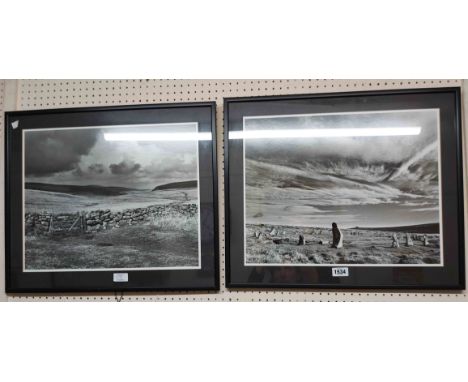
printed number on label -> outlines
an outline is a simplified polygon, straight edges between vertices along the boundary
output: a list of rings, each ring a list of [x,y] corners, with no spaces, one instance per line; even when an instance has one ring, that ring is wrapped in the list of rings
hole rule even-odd
[[[335,277],[347,277],[349,276],[349,272],[347,267],[341,267],[337,268],[332,268],[332,276]]]

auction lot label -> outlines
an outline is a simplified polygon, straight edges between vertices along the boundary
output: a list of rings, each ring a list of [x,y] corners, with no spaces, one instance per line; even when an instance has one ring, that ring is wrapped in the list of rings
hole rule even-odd
[[[332,268],[332,276],[335,277],[347,277],[349,276],[349,272],[348,267],[341,267],[337,268]]]

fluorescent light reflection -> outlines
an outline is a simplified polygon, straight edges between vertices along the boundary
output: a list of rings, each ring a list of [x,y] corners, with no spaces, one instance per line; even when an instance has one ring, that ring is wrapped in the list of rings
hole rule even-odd
[[[185,133],[179,132],[181,133],[104,133],[104,139],[108,141],[195,141],[193,140],[202,141],[207,141],[212,139],[212,135],[208,132],[196,133]]]
[[[297,138],[311,138],[334,137],[367,137],[390,136],[404,136],[419,135],[421,132],[421,127],[384,127],[382,128],[342,128],[320,129],[289,129],[261,130],[239,131],[233,131],[229,133],[229,139],[274,139]]]

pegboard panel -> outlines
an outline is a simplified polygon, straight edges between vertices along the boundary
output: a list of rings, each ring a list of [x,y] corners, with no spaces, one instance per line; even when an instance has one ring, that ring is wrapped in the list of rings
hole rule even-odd
[[[220,276],[221,291],[217,292],[177,292],[109,294],[63,295],[8,295],[8,301],[193,301],[426,301],[468,301],[467,291],[457,292],[372,291],[304,290],[270,290],[254,291],[227,290],[225,284],[224,204],[223,107],[223,97],[299,94],[369,90],[457,86],[463,86],[463,80],[278,80],[162,80],[143,79],[139,80],[17,80],[16,109],[23,110],[74,107],[182,102],[217,101],[217,133],[219,214]]]
[[[0,80],[0,106],[2,109],[3,111],[4,101],[4,94],[5,82],[4,80]],[[0,117],[0,127],[3,128],[3,112],[2,115]]]
[[[0,220],[0,288],[0,301],[4,301],[7,299],[4,290],[5,290],[4,273],[5,275],[4,268],[4,217],[3,219],[4,211],[4,157],[3,153],[4,141],[4,130],[3,132],[4,115],[3,111],[5,107],[5,81],[0,79],[0,148],[0,178],[2,183],[2,187],[0,191],[0,214],[2,217]]]

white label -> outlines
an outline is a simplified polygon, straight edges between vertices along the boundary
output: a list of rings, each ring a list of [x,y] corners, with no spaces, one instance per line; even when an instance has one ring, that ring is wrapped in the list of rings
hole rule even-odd
[[[17,121],[13,121],[11,124],[12,128],[14,129],[18,128],[19,124],[19,120],[15,120]]]
[[[114,273],[113,276],[113,281],[116,282],[128,282],[128,273]]]
[[[335,277],[348,277],[349,275],[348,267],[340,267],[338,268],[332,268],[332,276]]]

